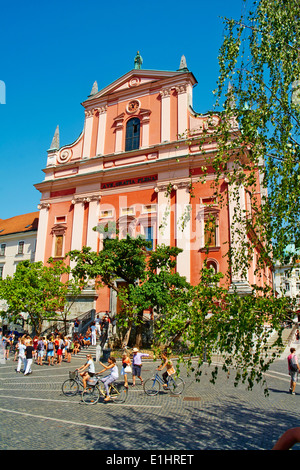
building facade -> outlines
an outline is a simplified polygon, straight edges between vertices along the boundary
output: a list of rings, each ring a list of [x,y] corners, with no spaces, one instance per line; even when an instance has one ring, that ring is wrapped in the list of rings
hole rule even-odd
[[[95,81],[91,94],[82,104],[85,115],[83,131],[75,142],[60,147],[58,127],[55,133],[47,158],[44,181],[35,185],[41,194],[36,260],[46,262],[50,256],[60,260],[69,250],[79,250],[85,245],[91,247],[93,251],[101,250],[104,234],[92,228],[116,225],[121,237],[142,235],[152,242],[153,249],[158,244],[177,246],[183,249],[177,260],[177,271],[193,284],[198,283],[201,269],[206,258],[215,271],[228,272],[228,262],[225,255],[232,240],[232,221],[235,204],[233,200],[223,207],[214,206],[212,183],[215,174],[210,171],[204,184],[198,181],[202,172],[203,158],[202,150],[212,153],[216,150],[213,143],[209,139],[200,151],[199,138],[204,132],[217,125],[219,116],[198,115],[193,109],[193,93],[197,80],[187,67],[184,56],[177,71],[142,70],[139,53],[135,61],[135,68],[99,91]],[[232,270],[230,282],[242,292],[248,292],[251,284],[255,282],[255,255],[247,275]],[[102,289],[95,296],[93,301],[96,312],[116,310],[116,299],[108,289]],[[217,222],[209,244],[209,251],[205,250],[206,236],[205,228],[212,211]],[[219,191],[227,194],[228,182],[225,177],[219,183]],[[246,191],[240,187],[240,197],[245,208],[247,203]],[[264,282],[272,283],[270,273],[266,272]],[[193,198],[190,190],[193,184]]]
[[[0,279],[4,279],[8,276],[13,276],[15,272],[18,263],[26,260],[35,261],[35,255],[37,235],[39,215],[39,211],[31,213],[20,215],[4,220],[0,218]]]
[[[4,220],[0,218],[0,279],[4,279],[8,276],[13,277],[18,264],[22,261],[28,260],[31,262],[35,262],[35,255],[39,215],[39,211],[31,213],[20,215]],[[7,319],[1,324],[4,328],[13,329],[20,329],[20,325],[11,324]],[[0,298],[0,310],[6,311],[7,307],[6,301]]]

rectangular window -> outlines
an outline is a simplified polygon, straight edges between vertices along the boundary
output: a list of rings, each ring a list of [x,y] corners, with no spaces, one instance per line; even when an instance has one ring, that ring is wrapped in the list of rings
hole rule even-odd
[[[109,218],[113,217],[113,211],[111,210],[102,210],[100,213],[100,218]]]
[[[135,215],[135,211],[134,207],[129,207],[125,208],[122,208],[121,211],[121,215],[123,216],[128,215],[133,216]]]
[[[18,244],[18,250],[17,254],[19,255],[24,254],[24,241],[20,241]]]
[[[155,213],[156,211],[156,205],[144,205],[143,207],[143,211],[144,215],[146,213]]]
[[[0,249],[0,256],[5,256],[6,244],[1,244]]]
[[[62,257],[63,255],[63,235],[56,235],[55,239],[54,256],[55,257]]]
[[[0,279],[3,279],[3,275],[4,267],[3,265],[1,266],[0,267]]]
[[[146,251],[152,251],[154,246],[153,233],[153,226],[148,226],[144,228],[145,232],[145,236],[146,240],[151,242],[151,247],[146,249],[148,250]]]
[[[210,219],[205,221],[204,234],[205,247],[216,247],[216,223],[217,222]]]

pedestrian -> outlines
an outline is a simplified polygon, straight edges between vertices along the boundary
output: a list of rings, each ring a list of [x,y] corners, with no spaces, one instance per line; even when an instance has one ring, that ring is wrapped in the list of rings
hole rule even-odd
[[[144,384],[143,380],[141,376],[142,360],[143,357],[149,357],[149,354],[141,353],[140,353],[138,348],[133,348],[132,370],[132,381],[133,381],[132,385],[134,388],[136,380],[136,376],[140,379],[141,383],[142,386]]]
[[[24,374],[24,375],[28,375],[32,373],[31,367],[33,359],[34,353],[33,341],[31,339],[28,345],[27,345],[25,350],[26,360],[26,368]]]
[[[69,364],[71,361],[71,340],[69,336],[67,336],[64,338],[65,346],[65,359]]]
[[[168,377],[174,374],[175,372],[172,361],[167,357],[167,353],[168,352],[164,351],[161,354],[162,364],[156,369],[159,371],[164,369],[165,367],[166,369],[166,370],[162,375],[162,377],[164,381],[163,387],[167,389]]]
[[[40,337],[37,344],[37,364],[41,366],[43,365],[43,361],[45,346],[44,342],[43,337]]]
[[[20,373],[21,371],[21,367],[23,364],[23,372],[25,372],[26,368],[26,358],[25,353],[26,347],[24,338],[20,338],[19,340],[18,347],[18,362],[16,372]]]
[[[74,328],[73,333],[76,334],[79,332],[79,328],[80,322],[77,317],[74,321]]]
[[[91,326],[91,344],[94,346],[96,346],[96,332],[97,334],[96,324],[94,321]]]
[[[54,347],[53,338],[50,336],[48,339],[46,353],[46,357],[48,361],[48,365],[50,366],[51,365],[50,363],[52,363],[53,366],[54,364]]]
[[[11,345],[10,338],[9,340],[9,335],[7,332],[6,334],[3,338],[4,356],[5,360],[9,360],[9,356]]]
[[[94,362],[91,355],[89,354],[86,355],[87,361],[84,365],[77,369],[80,373],[80,375],[82,378],[84,389],[86,388],[86,384],[89,379],[95,375],[95,367]]]
[[[125,351],[122,356],[122,364],[121,375],[125,376],[124,377],[124,385],[127,389],[128,387],[128,380],[127,375],[128,373],[132,373],[131,362],[131,361],[127,353]]]
[[[62,361],[62,358],[64,346],[64,341],[59,334],[56,341],[57,348],[57,352],[56,350],[57,356],[57,364],[60,365]]]
[[[119,375],[118,367],[117,367],[116,363],[116,359],[113,357],[109,357],[108,360],[108,366],[106,366],[102,363],[99,361],[101,365],[102,365],[104,369],[102,369],[99,373],[95,374],[98,375],[105,371],[110,370],[110,374],[102,378],[101,381],[103,382],[106,392],[106,396],[103,401],[110,401],[109,386],[112,383],[118,379]]]
[[[298,359],[297,357],[295,348],[290,348],[290,353],[287,359],[288,361],[288,366],[289,374],[291,377],[290,387],[289,392],[293,395],[295,395],[295,391],[298,375],[299,369]]]
[[[100,323],[101,325],[101,320],[99,315],[97,315],[95,322],[96,330],[98,334],[98,335],[100,339],[101,334],[101,330]]]

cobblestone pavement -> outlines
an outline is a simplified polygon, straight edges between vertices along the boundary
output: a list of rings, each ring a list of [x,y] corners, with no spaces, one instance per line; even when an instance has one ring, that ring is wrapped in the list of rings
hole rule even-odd
[[[298,395],[293,396],[288,393],[289,385],[289,377],[287,373],[286,360],[277,360],[266,375],[270,395],[265,397],[262,385],[256,385],[252,391],[248,391],[245,385],[234,386],[234,374],[227,375],[220,373],[216,385],[210,383],[210,372],[212,368],[206,367],[199,384],[183,371],[182,376],[187,383],[182,396],[174,397],[163,391],[155,397],[149,397],[145,395],[141,386],[130,387],[127,401],[123,404],[103,403],[88,406],[82,402],[80,396],[68,398],[61,393],[61,385],[68,376],[68,372],[83,363],[73,357],[71,365],[64,362],[59,366],[33,366],[33,373],[28,376],[16,373],[16,362],[11,360],[0,363],[0,450],[107,450],[112,451],[123,450],[185,450],[270,450],[283,431],[299,425],[300,397],[300,383],[297,387]],[[143,366],[143,379],[150,377],[159,363],[145,362]]]

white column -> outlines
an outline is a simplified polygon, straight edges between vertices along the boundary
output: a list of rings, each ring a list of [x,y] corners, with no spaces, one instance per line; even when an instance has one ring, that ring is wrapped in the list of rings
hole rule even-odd
[[[41,203],[38,207],[40,210],[39,219],[39,223],[37,235],[37,242],[36,247],[35,260],[36,262],[40,261],[44,262],[47,235],[48,221],[49,209],[50,205]]]
[[[177,247],[183,249],[183,252],[178,255],[177,260],[177,270],[180,275],[185,276],[187,281],[190,281],[190,257],[191,243],[190,239],[191,235],[191,223],[190,219],[191,215],[191,210],[189,189],[187,185],[179,185],[177,189],[176,200],[176,222],[175,233],[177,243]],[[173,188],[176,189],[176,186]]]
[[[251,291],[248,278],[248,267],[247,272],[243,271],[241,264],[240,266],[239,258],[245,251],[245,244],[247,237],[245,224],[246,214],[246,205],[245,190],[243,185],[238,185],[234,183],[229,188],[228,194],[229,200],[229,212],[230,234],[230,243],[232,250],[232,266],[231,270],[232,282],[232,287],[235,286],[237,290],[241,295],[246,294]]]
[[[161,98],[161,142],[170,141],[170,112],[171,104],[170,102],[171,88],[166,88],[168,89],[164,89],[160,92]]]
[[[107,110],[107,106],[98,109],[99,113],[98,134],[97,138],[97,142],[96,155],[102,155],[104,154],[105,136],[106,126]]]
[[[115,153],[123,151],[122,150],[123,132],[123,122],[120,121],[116,123],[115,136]]]
[[[178,99],[177,103],[178,109],[178,133],[179,137],[185,137],[188,125],[187,120],[187,116],[188,102],[187,85],[177,86],[176,88]]]
[[[84,223],[84,203],[81,201],[76,202],[76,199],[74,202],[73,200],[74,206],[73,224],[72,228],[71,251],[74,250],[79,250],[79,252],[82,248],[83,227]],[[70,266],[72,270],[76,265],[75,261],[70,261]]]
[[[165,188],[157,189],[158,195],[158,217],[157,240],[157,244],[163,244],[170,245],[171,235],[171,212],[170,197],[165,197]]]
[[[90,111],[86,111],[85,114],[86,116],[85,121],[84,138],[83,149],[83,153],[82,157],[85,159],[90,158],[91,146],[92,135],[93,121],[94,110]]]
[[[97,226],[98,222],[99,214],[99,199],[94,199],[89,202],[88,224],[87,229],[87,247],[91,247],[92,251],[97,251],[98,232],[93,230],[93,228]]]
[[[141,146],[142,148],[146,148],[149,147],[149,126],[150,118],[148,117],[146,118],[145,118],[141,121],[142,127],[142,142]]]

